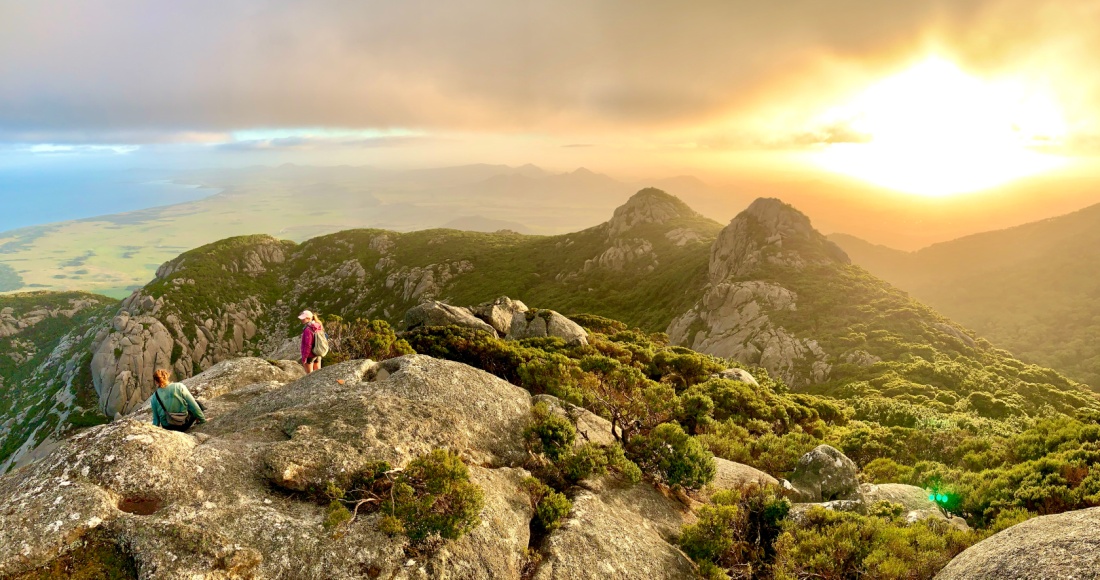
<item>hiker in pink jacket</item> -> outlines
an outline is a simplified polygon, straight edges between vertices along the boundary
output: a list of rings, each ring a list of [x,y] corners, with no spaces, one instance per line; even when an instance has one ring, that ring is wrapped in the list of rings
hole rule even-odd
[[[301,363],[307,374],[321,369],[321,357],[314,354],[313,350],[315,333],[319,331],[323,331],[323,327],[320,322],[316,320],[314,314],[308,310],[304,310],[298,317],[304,324],[301,341]]]

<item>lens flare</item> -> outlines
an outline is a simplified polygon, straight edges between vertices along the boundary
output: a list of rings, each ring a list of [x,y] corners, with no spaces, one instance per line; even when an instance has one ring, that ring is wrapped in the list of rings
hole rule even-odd
[[[1058,143],[1067,129],[1056,101],[1018,82],[991,82],[969,75],[947,60],[932,58],[872,86],[847,105],[828,111],[819,122],[843,126],[861,137],[853,142],[829,144],[816,160],[825,168],[899,191],[932,196],[942,196],[985,189],[1062,166],[1066,159],[1041,152],[1042,148]]]

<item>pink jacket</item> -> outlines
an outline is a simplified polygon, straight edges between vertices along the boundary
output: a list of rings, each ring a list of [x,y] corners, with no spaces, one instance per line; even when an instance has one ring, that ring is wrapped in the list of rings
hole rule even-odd
[[[320,323],[315,320],[304,326],[301,341],[301,354],[303,362],[314,357],[312,350],[313,349],[314,335],[315,332],[322,329],[322,327]]]

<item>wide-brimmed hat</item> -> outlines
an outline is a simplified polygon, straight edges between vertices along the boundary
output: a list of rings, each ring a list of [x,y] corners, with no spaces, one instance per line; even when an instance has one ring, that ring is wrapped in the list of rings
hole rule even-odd
[[[312,312],[308,310],[305,310],[300,313],[298,317],[299,319],[304,321],[304,320],[313,318],[314,316]]]

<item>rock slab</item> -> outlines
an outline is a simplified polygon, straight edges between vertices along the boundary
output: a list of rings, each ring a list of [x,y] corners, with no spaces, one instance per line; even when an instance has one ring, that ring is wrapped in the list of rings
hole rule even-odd
[[[1036,517],[1006,529],[972,546],[957,556],[936,576],[937,580],[1029,579],[1040,580],[1100,578],[1100,508],[1090,508],[1060,514]]]

